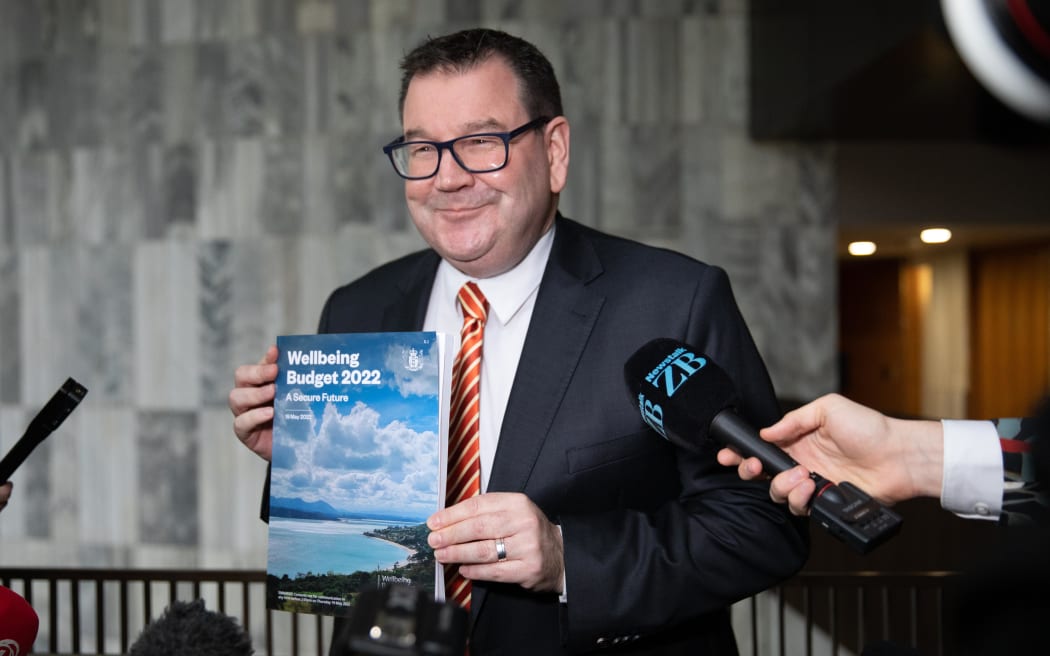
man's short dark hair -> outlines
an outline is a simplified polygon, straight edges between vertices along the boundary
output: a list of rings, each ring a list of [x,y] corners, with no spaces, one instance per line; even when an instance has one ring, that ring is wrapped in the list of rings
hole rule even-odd
[[[160,617],[147,625],[129,650],[129,656],[251,656],[254,652],[249,635],[244,631],[235,619],[220,613],[206,610],[203,600],[199,599],[191,602],[176,601],[171,603]]]
[[[532,44],[525,40],[498,30],[483,28],[474,28],[435,38],[429,38],[406,55],[401,63],[402,78],[398,112],[403,115],[404,104],[410,82],[416,76],[435,72],[448,73],[464,73],[496,56],[503,58],[519,80],[519,97],[530,118],[546,117],[551,118],[562,115],[563,111],[559,84],[550,61]]]

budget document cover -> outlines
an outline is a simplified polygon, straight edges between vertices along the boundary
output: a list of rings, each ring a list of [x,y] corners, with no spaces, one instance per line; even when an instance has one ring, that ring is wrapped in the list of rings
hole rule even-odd
[[[267,575],[267,606],[278,610],[347,616],[358,592],[370,586],[395,582],[412,584],[433,593],[435,586],[435,560],[427,542],[426,518],[443,506],[447,450],[448,401],[452,368],[444,334],[433,332],[401,332],[278,336],[278,366],[274,407]]]

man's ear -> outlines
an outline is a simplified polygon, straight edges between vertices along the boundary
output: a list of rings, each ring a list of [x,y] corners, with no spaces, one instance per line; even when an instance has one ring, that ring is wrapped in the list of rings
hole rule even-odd
[[[551,120],[545,127],[544,133],[549,161],[551,193],[558,194],[564,188],[567,178],[570,155],[570,128],[567,118],[559,116]]]

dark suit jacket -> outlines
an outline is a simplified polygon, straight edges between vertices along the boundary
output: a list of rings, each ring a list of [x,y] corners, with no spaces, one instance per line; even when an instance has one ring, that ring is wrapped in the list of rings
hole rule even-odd
[[[517,586],[477,582],[473,586],[471,655],[505,654],[552,655],[602,649],[617,653],[704,654],[737,653],[726,607],[791,575],[803,565],[808,553],[806,534],[783,508],[770,502],[767,485],[742,482],[733,470],[717,466],[714,447],[699,455],[678,452],[644,424],[627,394],[622,365],[637,348],[655,337],[673,337],[699,347],[733,377],[743,403],[741,413],[758,425],[772,424],[780,415],[767,373],[737,307],[724,271],[684,256],[606,235],[558,216],[552,253],[544,274],[505,415],[487,491],[523,492],[563,529],[568,603],[560,605],[557,595],[530,593]],[[394,261],[333,292],[321,314],[320,333],[421,330],[439,258],[429,249]],[[347,653],[336,639],[331,654]]]

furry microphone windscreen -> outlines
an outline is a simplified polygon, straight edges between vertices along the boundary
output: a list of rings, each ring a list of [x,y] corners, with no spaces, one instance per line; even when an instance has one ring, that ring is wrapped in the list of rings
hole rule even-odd
[[[250,638],[235,619],[218,612],[206,610],[203,600],[199,599],[191,602],[179,601],[172,602],[161,616],[147,625],[129,650],[129,656],[249,656],[254,653]]]

